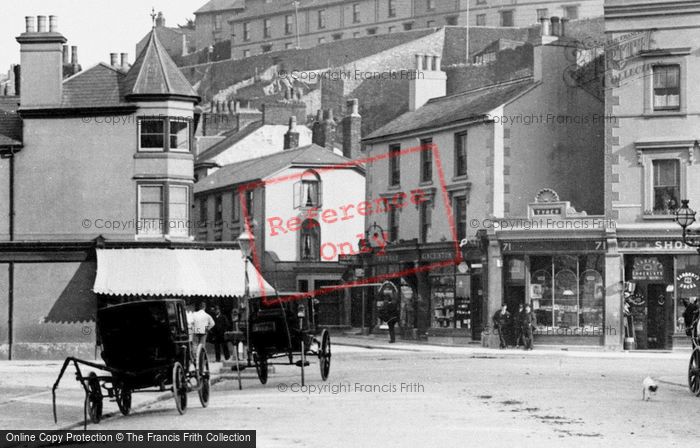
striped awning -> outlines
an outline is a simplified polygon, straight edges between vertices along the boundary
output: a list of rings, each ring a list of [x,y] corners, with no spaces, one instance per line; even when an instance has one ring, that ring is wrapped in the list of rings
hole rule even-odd
[[[97,249],[97,273],[93,289],[96,294],[121,295],[144,295],[186,297],[190,296],[223,297],[243,296],[245,291],[244,261],[239,250],[165,249],[139,248],[135,249]],[[251,296],[274,295],[276,290],[261,276],[253,263],[248,262],[249,292]]]

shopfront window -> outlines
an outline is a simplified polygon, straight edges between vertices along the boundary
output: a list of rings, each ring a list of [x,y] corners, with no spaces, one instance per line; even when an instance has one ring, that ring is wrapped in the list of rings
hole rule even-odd
[[[604,296],[603,267],[603,255],[585,255],[537,256],[529,257],[530,267],[530,278],[528,296],[537,317],[538,330],[541,334],[568,335],[600,335],[603,330]]]
[[[695,255],[684,255],[676,257],[676,262],[675,283],[676,287],[675,326],[675,333],[685,333],[685,325],[683,315],[688,303],[692,301],[697,301],[700,297],[700,258]]]

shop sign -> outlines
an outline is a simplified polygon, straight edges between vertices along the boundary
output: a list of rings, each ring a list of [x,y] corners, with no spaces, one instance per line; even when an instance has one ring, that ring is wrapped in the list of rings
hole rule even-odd
[[[506,241],[502,242],[502,250],[504,254],[513,253],[521,253],[525,254],[542,253],[571,252],[590,252],[592,251],[601,252],[606,250],[606,242],[602,240],[530,240],[526,241]]]
[[[664,279],[664,269],[662,263],[660,263],[656,257],[645,257],[643,258],[635,258],[632,273],[632,279],[636,281],[658,281]]]
[[[678,288],[682,290],[692,290],[697,288],[698,283],[700,283],[700,275],[694,272],[683,272],[677,276],[677,280]]]
[[[448,251],[442,250],[444,251],[421,251],[420,256],[420,261],[434,261],[455,260],[455,254],[453,250],[446,250]]]
[[[462,261],[457,267],[457,269],[461,274],[465,274],[469,272],[469,266],[466,262]]]
[[[694,249],[679,240],[620,240],[618,243],[618,247],[623,250],[645,250],[658,251],[681,250]]]

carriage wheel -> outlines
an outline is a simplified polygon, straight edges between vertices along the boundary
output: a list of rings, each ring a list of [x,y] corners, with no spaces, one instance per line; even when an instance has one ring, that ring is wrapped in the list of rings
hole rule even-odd
[[[208,357],[206,351],[202,345],[198,346],[197,360],[198,386],[198,391],[200,402],[203,407],[207,407],[210,393],[210,373],[208,361]]]
[[[321,342],[318,355],[321,375],[323,381],[327,380],[329,374],[331,359],[331,347],[330,336],[327,330],[324,329],[321,336]]]
[[[268,375],[268,365],[266,355],[263,353],[259,354],[254,351],[253,358],[256,369],[257,374],[260,381],[263,385],[267,383]]]
[[[690,392],[697,396],[700,396],[700,348],[695,348],[691,354],[688,371],[688,383]]]
[[[129,415],[131,407],[132,396],[132,392],[130,388],[122,383],[114,386],[114,390],[116,402],[121,413],[125,416]]]
[[[187,380],[183,366],[179,362],[175,362],[172,373],[173,377],[172,384],[176,407],[179,413],[183,415],[186,411],[187,403]]]
[[[91,421],[96,424],[101,421],[103,406],[103,397],[99,380],[95,372],[91,372],[88,376],[88,391],[85,398],[86,402],[87,411]]]

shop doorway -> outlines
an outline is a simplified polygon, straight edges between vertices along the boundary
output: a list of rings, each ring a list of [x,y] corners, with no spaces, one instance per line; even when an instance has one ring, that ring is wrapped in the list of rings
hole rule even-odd
[[[647,287],[647,349],[666,349],[666,335],[668,332],[666,328],[666,310],[667,306],[666,289],[666,284],[649,284]]]

